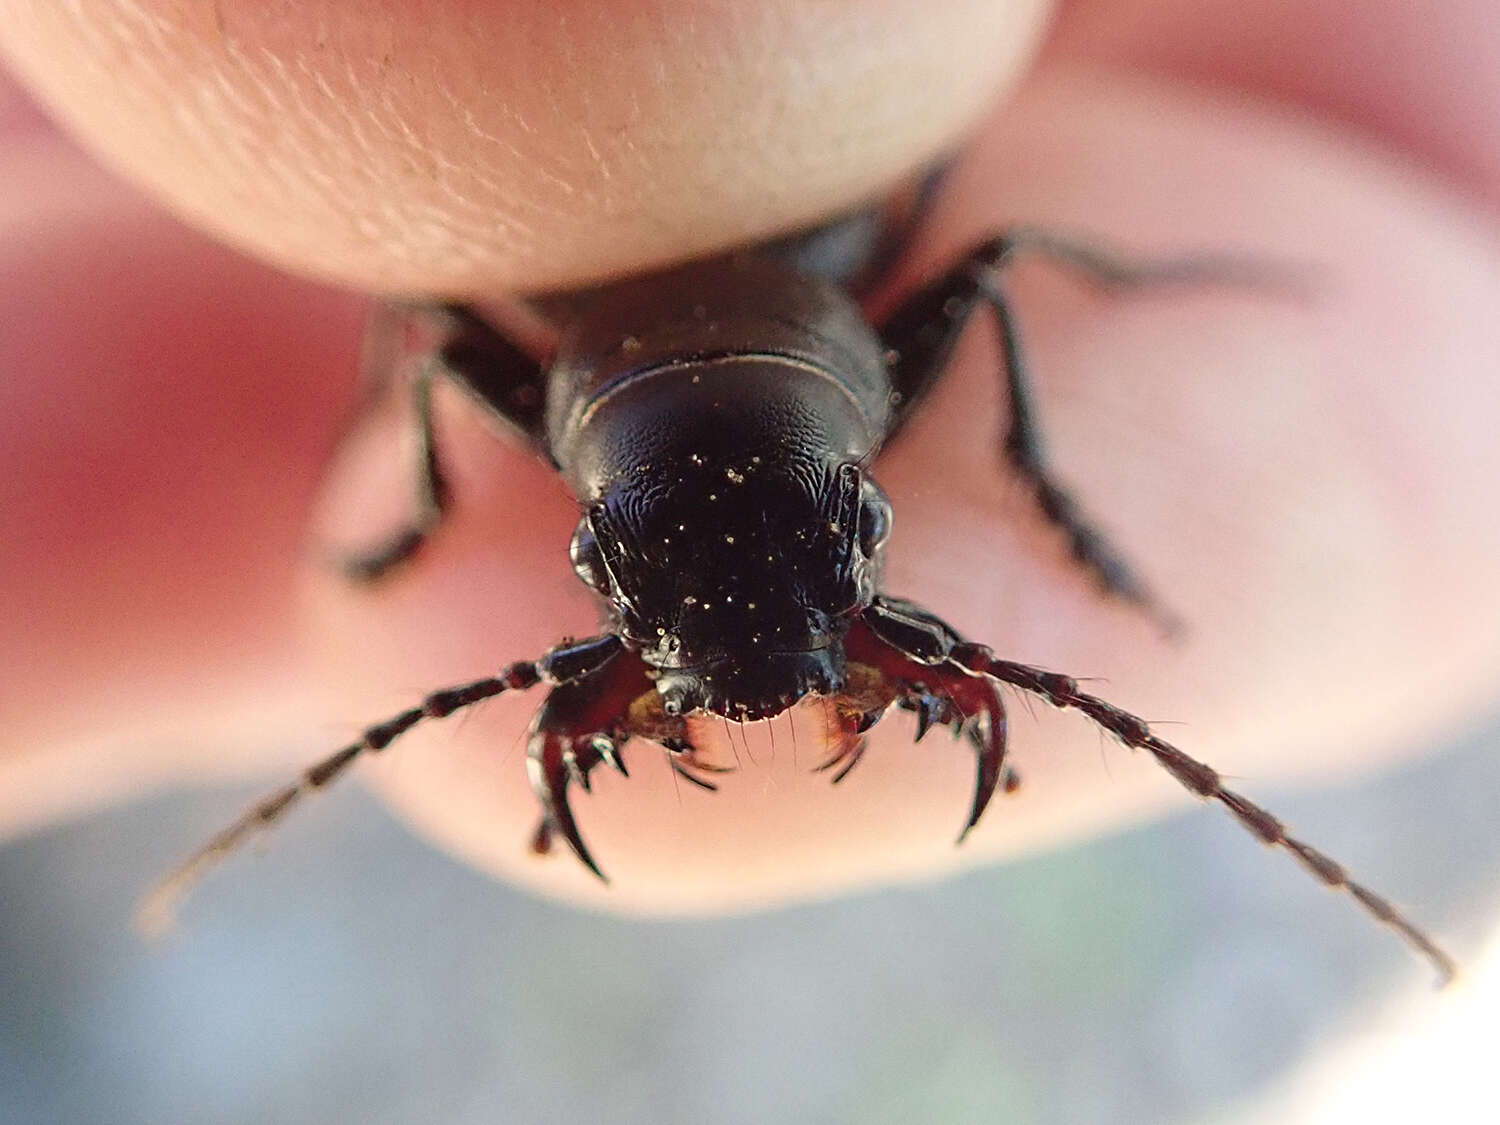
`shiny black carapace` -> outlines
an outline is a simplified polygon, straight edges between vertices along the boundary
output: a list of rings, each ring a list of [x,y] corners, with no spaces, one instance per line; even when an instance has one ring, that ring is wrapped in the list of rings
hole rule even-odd
[[[601,632],[466,685],[441,691],[379,725],[246,813],[170,877],[154,905],[160,910],[202,869],[368,752],[382,751],[406,730],[506,691],[550,687],[529,733],[528,772],[543,815],[532,846],[543,852],[559,837],[594,874],[604,878],[580,833],[568,795],[604,763],[624,773],[626,743],[635,737],[658,743],[681,775],[709,789],[687,719],[702,712],[741,722],[774,717],[810,695],[827,701],[837,734],[825,767],[844,777],[864,751],[862,735],[893,705],[916,712],[919,740],[932,724],[951,725],[977,752],[977,782],[963,832],[976,824],[997,788],[1010,788],[1002,684],[1080,712],[1129,746],[1147,751],[1193,794],[1223,803],[1256,837],[1289,851],[1324,884],[1343,889],[1451,976],[1450,959],[1382,897],[1352,881],[1340,865],[1289,835],[1274,816],[1222,786],[1217,773],[1156,737],[1143,721],[1081,690],[1071,678],[998,658],[915,604],[880,591],[881,553],[893,525],[890,504],[870,474],[871,464],[938,379],[973,313],[988,308],[1000,327],[1008,417],[1002,449],[1009,466],[1035,493],[1041,514],[1065,533],[1076,561],[1107,594],[1127,599],[1170,626],[1170,619],[1053,478],[1043,458],[1013,316],[997,282],[1018,252],[1034,252],[1113,290],[1158,283],[1255,281],[1257,269],[1225,258],[1131,264],[1074,241],[1023,229],[984,240],[872,327],[858,304],[889,272],[932,193],[924,189],[904,203],[861,212],[790,239],[531,305],[557,333],[548,355],[536,356],[470,305],[392,305],[437,327],[437,344],[421,362],[374,372],[380,385],[411,388],[420,437],[420,505],[409,528],[347,565],[352,578],[374,582],[419,552],[439,524],[448,495],[430,421],[433,381],[449,378],[548,457],[578,499],[581,514],[571,545],[572,566],[605,607]]]

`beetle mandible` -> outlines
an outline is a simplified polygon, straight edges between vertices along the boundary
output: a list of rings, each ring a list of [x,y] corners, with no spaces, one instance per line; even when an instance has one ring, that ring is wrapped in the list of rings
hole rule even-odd
[[[880,590],[880,563],[893,512],[868,468],[941,376],[964,328],[984,308],[999,327],[1008,413],[1002,455],[1103,592],[1137,605],[1171,631],[1175,622],[1054,477],[1044,457],[1015,319],[998,280],[1019,254],[1033,253],[1112,291],[1166,283],[1260,283],[1267,274],[1255,263],[1218,256],[1135,262],[1045,231],[1019,228],[983,240],[872,326],[857,302],[888,274],[929,208],[939,177],[934,175],[902,202],[868,208],[787,239],[533,304],[559,332],[554,354],[536,357],[469,304],[407,305],[438,324],[442,340],[410,381],[419,438],[419,509],[399,535],[346,563],[351,579],[375,582],[418,554],[440,523],[449,499],[429,408],[435,379],[449,378],[552,461],[580,504],[570,551],[573,568],[604,605],[601,633],[507,666],[493,676],[437,692],[379,724],[250,809],[168,876],[145,905],[148,926],[166,925],[174,901],[205,869],[368,753],[383,751],[410,728],[506,692],[549,686],[529,733],[526,768],[542,814],[532,847],[544,853],[558,837],[595,876],[605,877],[579,830],[569,796],[602,764],[626,774],[625,743],[636,737],[660,744],[679,775],[710,790],[687,720],[699,712],[744,722],[773,717],[812,695],[828,701],[836,733],[826,768],[838,782],[860,761],[865,732],[893,706],[916,712],[918,741],[934,725],[949,725],[974,747],[978,775],[959,841],[977,824],[997,789],[1012,789],[1002,685],[1079,712],[1129,747],[1146,751],[1190,792],[1223,804],[1255,837],[1289,852],[1322,883],[1345,892],[1428,959],[1446,983],[1455,964],[1425,933],[1331,858],[1289,834],[1272,814],[1222,785],[1218,773],[1159,738],[1143,720],[1081,690],[1072,678],[997,657],[918,605]]]

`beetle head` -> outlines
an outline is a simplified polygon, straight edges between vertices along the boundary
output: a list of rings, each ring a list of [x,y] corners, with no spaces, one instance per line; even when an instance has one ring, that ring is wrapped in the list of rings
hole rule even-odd
[[[670,483],[649,489],[617,488],[586,512],[573,539],[572,556],[578,575],[613,603],[620,633],[660,674],[657,685],[669,714],[705,709],[739,720],[774,716],[807,694],[840,692],[844,683],[843,636],[852,617],[869,605],[874,595],[878,559],[890,525],[890,504],[856,464],[782,463],[751,454],[725,457],[695,455],[652,478]]]

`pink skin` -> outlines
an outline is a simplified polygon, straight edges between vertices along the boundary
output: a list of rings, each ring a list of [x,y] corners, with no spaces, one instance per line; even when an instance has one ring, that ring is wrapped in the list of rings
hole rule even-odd
[[[1028,265],[1014,284],[1057,469],[1192,629],[1184,645],[1165,646],[1135,614],[1097,599],[994,460],[1000,404],[991,343],[977,331],[935,399],[877,471],[897,507],[888,584],[1013,659],[1108,679],[1098,693],[1147,717],[1183,720],[1168,736],[1257,794],[1287,776],[1351,773],[1430,746],[1492,701],[1500,665],[1500,520],[1496,520],[1500,276],[1493,217],[1500,192],[1500,38],[1485,0],[1444,4],[1413,27],[1403,0],[1362,4],[1079,1],[1065,6],[1038,57],[1044,6],[951,1],[694,6],[691,20],[672,3],[374,6],[299,5],[269,20],[254,3],[120,5],[137,15],[77,27],[49,0],[0,4],[0,48],[32,89],[102,157],[195,222],[286,266],[363,289],[481,294],[569,283],[739,241],[853,202],[952,142],[1000,85],[1008,96],[983,126],[905,280],[931,275],[978,234],[1017,220],[1083,231],[1137,250],[1232,249],[1312,267],[1310,300],[1218,291],[1102,300]],[[420,696],[593,631],[593,606],[565,562],[575,508],[548,470],[446,399],[439,419],[458,493],[455,516],[423,561],[376,594],[343,587],[320,562],[320,544],[376,536],[405,498],[405,464],[387,442],[361,441],[319,495],[320,474],[350,395],[362,301],[247,261],[167,218],[42,125],[17,95],[0,95],[6,189],[0,195],[0,518],[0,668],[0,831],[17,831],[160,783],[283,775]],[[913,749],[910,718],[888,718],[861,764],[837,790],[815,774],[817,715],[801,714],[795,763],[788,719],[750,732],[750,762],[713,796],[677,786],[657,752],[633,747],[631,780],[606,775],[575,805],[589,843],[615,881],[606,892],[567,858],[539,861],[524,850],[536,813],[521,763],[521,737],[539,692],[416,732],[361,768],[423,832],[487,870],[557,895],[630,911],[723,910],[935,873],[1093,833],[1186,800],[1150,762],[1099,743],[1081,721],[1012,709],[1012,756],[1026,783],[955,850],[973,769],[969,751],[936,735]]]

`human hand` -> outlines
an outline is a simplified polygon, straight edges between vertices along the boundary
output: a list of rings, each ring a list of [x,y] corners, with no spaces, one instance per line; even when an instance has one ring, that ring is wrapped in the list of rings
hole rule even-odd
[[[98,150],[204,227],[299,271],[373,290],[475,294],[577,283],[789,227],[855,201],[950,144],[994,86],[1022,81],[981,129],[905,278],[928,277],[977,234],[1015,222],[1086,231],[1136,251],[1231,250],[1318,267],[1321,288],[1311,305],[1222,292],[1098,300],[1030,271],[1013,290],[1036,370],[1055,466],[1192,630],[1187,644],[1168,648],[1130,611],[1100,603],[997,464],[1000,389],[981,333],[878,472],[897,509],[887,588],[918,599],[1003,655],[1109,681],[1100,693],[1140,714],[1188,721],[1173,740],[1256,790],[1280,775],[1368,766],[1463,720],[1494,694],[1500,531],[1488,513],[1500,403],[1485,374],[1496,351],[1494,205],[1500,182],[1493,37],[1478,3],[1427,16],[1408,53],[1341,48],[1400,28],[1405,9],[1391,1],[1309,23],[1303,6],[1071,4],[1034,65],[1042,6],[884,3],[697,8],[549,4],[502,12],[312,9],[267,16],[255,5],[144,6],[76,25],[54,5],[12,3],[0,39],[17,70]],[[422,563],[377,592],[346,589],[306,550],[310,510],[350,384],[359,302],[237,259],[158,215],[40,129],[12,129],[0,298],[6,311],[1,573],[11,603],[1,654],[0,825],[18,827],[155,781],[294,769],[432,688],[472,678],[593,628],[593,608],[564,560],[576,510],[551,473],[522,451],[488,441],[461,409],[443,411],[457,510]],[[630,781],[607,777],[577,807],[590,842],[615,879],[606,891],[568,861],[537,862],[523,847],[536,815],[520,758],[535,695],[495,701],[466,723],[434,724],[364,770],[423,831],[481,866],[550,892],[624,909],[718,909],[938,871],[1089,833],[1182,798],[1151,764],[1113,750],[1106,770],[1077,719],[1013,722],[1012,750],[1027,785],[954,850],[972,776],[969,754],[885,720],[862,764],[837,791],[805,772],[817,749],[751,732],[756,759],[713,796],[683,791],[638,748]],[[365,447],[338,474],[326,506],[361,516],[405,500],[403,458]],[[1441,53],[1446,85],[1414,81],[1420,48]]]

